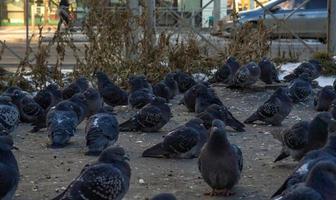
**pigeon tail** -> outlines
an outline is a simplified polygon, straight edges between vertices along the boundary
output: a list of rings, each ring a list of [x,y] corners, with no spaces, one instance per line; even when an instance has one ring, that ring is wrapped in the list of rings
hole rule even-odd
[[[244,130],[245,125],[238,120],[234,118],[231,118],[233,119],[228,122],[227,121],[227,125],[231,127],[237,131],[240,132],[245,132],[245,128]]]
[[[139,127],[136,121],[132,118],[123,123],[119,125],[119,131],[124,132],[128,132],[138,130]]]
[[[288,153],[282,150],[282,151],[274,161],[274,163],[275,163],[284,159],[290,156]]]
[[[243,122],[246,124],[251,124],[256,121],[260,119],[259,115],[256,113],[255,113],[252,115]]]
[[[162,147],[162,143],[161,143],[154,145],[155,146],[148,148],[150,149],[147,149],[143,152],[142,157],[146,157],[159,158],[163,158],[167,157],[168,152],[165,151]]]

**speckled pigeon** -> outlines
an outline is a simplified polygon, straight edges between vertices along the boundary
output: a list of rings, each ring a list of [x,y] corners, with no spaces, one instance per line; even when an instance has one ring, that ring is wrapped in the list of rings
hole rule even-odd
[[[181,71],[177,71],[175,75],[175,79],[178,85],[178,86],[180,93],[183,93],[190,89],[190,88],[196,84],[196,82],[193,77],[186,73]]]
[[[319,91],[318,92],[314,99],[314,106],[315,110],[320,112],[323,111],[329,111],[332,103],[335,98],[336,100],[336,92],[332,86],[325,86]]]
[[[132,76],[130,77],[128,82],[130,87],[130,90],[128,98],[128,103],[134,108],[140,109],[149,103],[154,100],[155,95],[153,94],[153,90],[151,85],[143,75],[138,75],[140,76]]]
[[[62,100],[62,93],[59,89],[57,85],[53,84],[50,84],[45,88],[39,91],[34,97],[35,102],[37,102],[43,109],[48,110],[52,107],[54,106]]]
[[[229,57],[224,65],[221,66],[215,73],[212,79],[209,80],[210,83],[215,83],[219,82],[223,83],[228,84],[232,83],[234,75],[240,67],[239,63],[238,63],[234,57]]]
[[[279,83],[280,81],[278,76],[278,72],[274,64],[269,60],[265,58],[261,60],[258,65],[259,65],[261,72],[260,76],[260,80],[267,84],[271,84],[274,82],[275,82]]]
[[[0,130],[2,131],[6,131],[9,133],[13,131],[18,126],[20,114],[19,111],[16,106],[12,103],[11,102],[11,98],[7,96],[0,96]]]
[[[298,67],[294,69],[294,71],[290,74],[284,77],[284,79],[286,82],[290,82],[297,78],[299,78],[302,74],[306,73],[307,74],[310,81],[315,79],[319,77],[322,69],[321,66],[321,65],[318,61],[314,60],[309,60],[311,61],[301,63]]]
[[[231,87],[240,87],[242,88],[250,86],[257,82],[259,80],[261,72],[260,68],[256,63],[252,62],[239,68],[234,77]]]
[[[299,78],[293,80],[289,86],[288,85],[289,91],[289,95],[293,102],[296,103],[302,102],[306,100],[313,92],[312,88],[311,83],[308,77],[308,74],[304,73],[305,74],[301,74]]]

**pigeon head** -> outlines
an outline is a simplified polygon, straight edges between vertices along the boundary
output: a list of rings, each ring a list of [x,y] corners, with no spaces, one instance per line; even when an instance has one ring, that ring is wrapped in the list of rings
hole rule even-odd
[[[225,124],[222,120],[216,119],[212,121],[212,127],[215,128],[225,130]]]
[[[328,127],[328,125],[332,119],[332,115],[328,112],[323,112],[319,113],[312,121],[311,124],[317,124],[319,128],[320,127],[322,128],[327,127]]]
[[[167,193],[161,193],[163,194],[159,194],[153,197],[151,200],[176,200],[176,198],[173,194]]]
[[[89,86],[89,84],[88,80],[84,77],[80,77],[80,78],[76,80],[76,84],[78,84],[78,85],[81,89],[82,91],[86,90]]]
[[[126,154],[125,150],[121,147],[109,147],[103,151],[100,155],[98,159],[99,162],[107,163],[122,162],[123,162],[130,159],[128,157]]]
[[[100,96],[99,92],[95,89],[94,88],[90,88],[88,89],[84,92],[83,93],[83,94],[87,100],[95,100],[99,98]]]
[[[334,162],[328,161],[322,161],[318,163],[311,169],[311,170],[307,178],[306,185],[316,190],[317,192],[321,194],[324,199],[334,199],[336,195],[336,189],[335,191],[336,185],[336,165]]]
[[[13,93],[12,93],[9,95],[12,99],[14,101],[18,101],[22,99],[26,96],[26,94],[20,90],[14,90]]]
[[[201,83],[197,84],[193,89],[194,93],[195,91],[196,96],[199,96],[208,94],[208,87],[205,85]]]
[[[4,91],[3,95],[7,95],[11,96],[15,91],[22,91],[22,89],[18,87],[14,86],[8,88]]]
[[[71,136],[67,131],[63,130],[56,130],[51,133],[51,147],[54,148],[61,148],[68,144],[68,143],[70,140]]]
[[[312,59],[307,62],[311,63],[313,66],[314,64],[314,66],[318,72],[321,72],[322,71],[322,67],[320,62],[318,60]]]
[[[261,71],[260,68],[256,63],[252,62],[247,65],[246,66],[249,70],[251,75],[254,76],[260,76]]]
[[[240,68],[240,65],[237,61],[235,57],[231,56],[227,58],[226,63],[232,68],[236,69]]]
[[[14,148],[14,143],[11,137],[9,136],[0,136],[0,152],[2,151],[6,151],[10,150]]]
[[[225,151],[225,149],[229,146],[230,146],[225,129],[223,128],[224,124],[225,123],[220,120],[214,120],[212,123],[213,125],[210,131],[210,135],[208,143],[209,147],[213,152],[217,152],[220,153],[221,151]]]

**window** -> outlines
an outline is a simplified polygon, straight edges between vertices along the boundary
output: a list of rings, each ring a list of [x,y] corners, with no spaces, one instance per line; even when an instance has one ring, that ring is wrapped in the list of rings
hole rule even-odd
[[[306,9],[325,9],[326,11],[327,7],[327,0],[309,0],[311,1],[306,4]]]
[[[281,9],[279,10],[293,10],[295,3],[294,5],[295,1],[296,0],[288,0],[286,1],[281,3],[275,6],[278,7]]]

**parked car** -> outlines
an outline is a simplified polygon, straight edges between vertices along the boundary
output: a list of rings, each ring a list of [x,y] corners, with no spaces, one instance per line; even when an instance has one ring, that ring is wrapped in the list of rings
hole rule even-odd
[[[327,5],[327,0],[311,0],[303,6],[299,7],[305,0],[273,0],[263,5],[269,12],[260,7],[247,11],[239,12],[237,20],[235,21],[225,18],[217,23],[214,33],[217,34],[219,33],[224,36],[230,36],[235,27],[238,27],[246,23],[251,23],[256,24],[258,20],[263,20],[265,25],[269,28],[271,28],[273,36],[292,36],[289,32],[293,32],[297,34],[302,38],[311,38],[325,40],[327,36],[327,20],[328,16]],[[285,22],[285,25],[278,21],[288,18]],[[274,19],[270,13],[272,13],[278,20]],[[293,14],[292,11],[296,9],[298,10]]]

